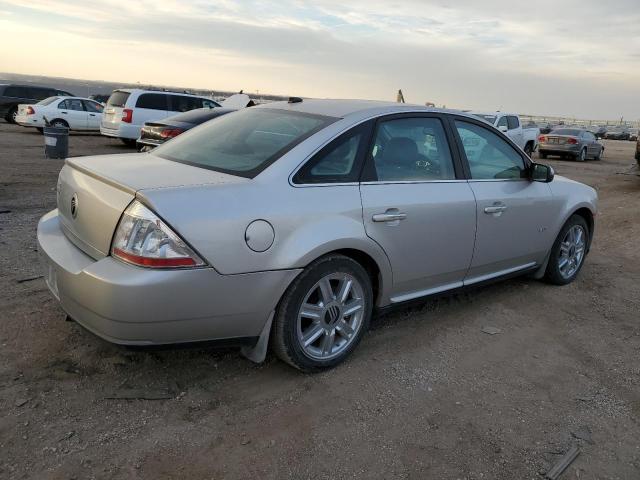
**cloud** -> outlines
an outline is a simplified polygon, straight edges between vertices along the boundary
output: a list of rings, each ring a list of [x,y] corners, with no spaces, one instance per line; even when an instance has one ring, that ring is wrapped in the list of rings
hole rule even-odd
[[[134,53],[139,56],[137,77],[162,71],[163,64],[179,63],[183,68],[181,85],[224,88],[215,80],[277,93],[294,93],[302,95],[391,98],[401,86],[409,99],[421,103],[427,100],[462,108],[500,108],[533,113],[563,113],[582,116],[637,117],[640,107],[635,91],[640,77],[640,18],[635,0],[620,0],[614,9],[599,0],[577,0],[506,3],[498,0],[460,0],[447,6],[440,0],[407,0],[398,4],[379,0],[319,0],[312,3],[294,0],[206,1],[144,0],[139,2],[104,0],[98,4],[69,0],[0,0],[0,10],[11,13],[3,18],[5,24],[24,25],[55,35],[54,30],[65,33],[66,47],[80,54],[90,47],[108,53],[104,65],[135,64]],[[70,66],[71,75],[87,78],[108,77],[104,72],[86,71],[79,66]],[[177,72],[171,71],[160,75],[175,80]],[[0,46],[0,63],[9,46]],[[167,82],[166,78],[149,79],[144,81]],[[113,80],[132,80],[108,75]],[[23,56],[31,55],[27,45]]]

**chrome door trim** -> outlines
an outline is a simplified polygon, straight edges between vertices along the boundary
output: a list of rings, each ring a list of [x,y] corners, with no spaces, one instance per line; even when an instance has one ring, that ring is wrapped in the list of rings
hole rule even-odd
[[[459,281],[425,290],[417,291],[400,295],[394,296],[390,298],[391,303],[399,303],[418,298],[435,294],[449,290],[462,287],[464,285],[462,281]]]
[[[528,269],[533,267],[537,265],[536,262],[531,262],[526,264],[495,272],[471,278],[472,279],[466,279],[462,282],[465,286],[493,279],[499,277],[509,275],[509,274]]]

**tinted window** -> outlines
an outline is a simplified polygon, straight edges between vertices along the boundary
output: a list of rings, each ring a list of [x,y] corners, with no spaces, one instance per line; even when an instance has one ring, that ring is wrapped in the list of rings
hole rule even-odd
[[[50,104],[57,100],[58,98],[57,96],[53,96],[38,102],[38,105],[41,105],[45,106]]]
[[[5,89],[4,95],[9,97],[24,98],[30,98],[26,87],[16,86],[10,86]]]
[[[509,116],[508,118],[507,116],[508,125],[508,129],[510,130],[518,128],[520,125],[519,120],[517,117],[513,116]]]
[[[361,148],[363,136],[366,132],[366,126],[359,126],[344,134],[325,147],[300,169],[294,178],[294,183],[334,183],[353,182],[358,180],[360,171],[357,160]]]
[[[378,124],[372,154],[375,169],[378,181],[419,181],[455,179],[455,174],[451,154],[441,121],[435,118],[401,118],[382,122]]]
[[[507,127],[508,129],[508,122],[507,117],[501,117],[497,125],[495,125],[499,128],[500,127]]]
[[[524,161],[515,149],[497,134],[485,128],[467,122],[456,120],[455,124],[463,145],[473,179],[514,179],[526,177]]]
[[[31,87],[29,88],[30,98],[41,100],[49,97],[55,94],[55,90],[46,88],[35,87]]]
[[[56,90],[52,92],[51,95],[64,96],[72,96],[74,95],[70,93],[65,91],[60,90]]]
[[[202,99],[194,97],[174,95],[169,95],[170,106],[169,110],[177,112],[185,112],[199,108],[203,107]]]
[[[109,98],[107,102],[107,106],[118,107],[125,107],[126,102],[130,95],[130,93],[122,91],[114,91]]]
[[[204,108],[211,108],[220,107],[220,104],[212,100],[206,99],[202,99],[202,103]]]
[[[86,100],[82,100],[83,104],[84,104],[85,108],[88,112],[97,113],[102,113],[103,109],[103,106],[99,103]]]
[[[167,110],[167,95],[163,94],[153,93],[146,93],[140,95],[137,100],[136,105],[137,108],[143,108],[157,110]]]
[[[155,150],[154,154],[170,160],[241,176],[252,178],[291,148],[309,136],[333,122],[334,118],[276,109],[252,108],[238,111],[221,117],[179,136]]]

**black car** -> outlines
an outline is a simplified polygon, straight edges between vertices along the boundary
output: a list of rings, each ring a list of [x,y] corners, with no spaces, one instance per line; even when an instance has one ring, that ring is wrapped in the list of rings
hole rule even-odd
[[[19,104],[32,104],[53,96],[74,96],[71,93],[50,87],[14,84],[0,84],[0,116],[4,117],[7,122],[11,123],[15,123],[15,119]]]
[[[149,122],[145,122],[136,144],[139,151],[148,151],[170,139],[175,137],[188,130],[196,126],[220,116],[235,111],[235,109],[223,108],[199,108],[183,113],[178,114],[159,121]]]
[[[627,128],[623,127],[615,127],[613,128],[609,128],[604,136],[605,139],[616,140],[630,140],[630,132]]]

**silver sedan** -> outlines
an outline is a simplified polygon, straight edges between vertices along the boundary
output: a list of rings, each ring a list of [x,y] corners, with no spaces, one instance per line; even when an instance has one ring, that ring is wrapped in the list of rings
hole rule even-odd
[[[580,161],[585,161],[588,157],[597,160],[601,160],[605,147],[599,142],[594,134],[586,129],[578,128],[557,128],[549,133],[538,136],[539,145],[538,149],[540,157],[544,159],[551,155],[556,155],[570,158]]]
[[[356,101],[308,100],[293,98],[288,102],[274,103],[229,114],[195,128],[149,153],[69,158],[60,173],[57,189],[58,208],[40,219],[37,235],[49,288],[69,317],[111,343],[142,345],[215,340],[242,345],[244,354],[254,361],[263,361],[269,346],[283,360],[306,372],[335,366],[351,354],[363,336],[375,310],[516,275],[530,274],[560,286],[572,282],[580,271],[593,238],[597,196],[592,188],[555,175],[550,167],[532,163],[528,156],[493,126],[464,113],[391,103]]]

